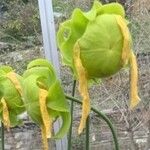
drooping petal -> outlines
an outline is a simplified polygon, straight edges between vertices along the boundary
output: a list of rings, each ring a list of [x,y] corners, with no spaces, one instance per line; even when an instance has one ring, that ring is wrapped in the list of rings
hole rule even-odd
[[[52,134],[51,136],[52,132],[51,134],[52,130],[52,118],[50,118],[50,116],[48,112],[46,102],[48,93],[49,92],[43,89],[40,89],[39,92],[39,101],[41,114],[43,122],[43,127],[45,128],[46,136],[47,138],[51,138]]]
[[[1,100],[2,105],[3,119],[4,126],[9,130],[10,126],[10,122],[9,113],[8,107],[5,99],[3,97]]]
[[[48,142],[46,134],[46,129],[44,125],[42,126],[41,127],[41,133],[43,144],[43,148],[44,150],[48,150]]]
[[[6,75],[8,79],[12,82],[19,93],[21,96],[22,94],[22,89],[20,83],[17,78],[16,73],[12,72],[8,72],[10,73],[6,73],[8,74]]]
[[[123,65],[127,64],[129,60],[131,72],[130,75],[131,73],[130,90],[130,108],[133,108],[139,103],[140,99],[138,95],[138,68],[135,55],[134,54],[132,50],[131,49],[130,43],[131,44],[130,40],[130,36],[129,31],[127,27],[127,25],[125,21],[121,16],[116,16],[116,18],[118,25],[119,25],[123,35],[124,40],[123,42],[122,57]]]
[[[137,86],[138,82],[138,70],[136,58],[133,52],[131,52],[130,61],[130,67],[131,71],[130,72],[131,77],[129,78],[131,79],[130,84],[130,97],[131,95],[130,100],[130,108],[133,109],[140,101],[140,99],[138,95],[138,84]]]
[[[126,23],[124,19],[120,16],[116,16],[116,19],[119,26],[122,32],[123,38],[124,38],[123,43],[122,53],[122,57],[123,65],[127,64],[130,56],[131,47],[130,49],[131,45],[129,44],[131,44],[130,40],[130,36],[128,28]]]
[[[80,48],[78,43],[76,43],[74,47],[74,62],[77,73],[78,78],[79,82],[79,91],[83,99],[82,110],[82,116],[80,122],[80,124],[78,130],[78,134],[82,134],[81,133],[83,130],[85,126],[87,118],[90,112],[90,100],[88,90],[88,84],[86,71],[82,64],[82,62],[80,58]]]

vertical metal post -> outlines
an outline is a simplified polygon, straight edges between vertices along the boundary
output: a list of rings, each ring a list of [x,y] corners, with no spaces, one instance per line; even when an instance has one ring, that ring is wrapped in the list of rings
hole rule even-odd
[[[57,72],[58,76],[59,76],[60,71],[59,68],[59,64],[58,53],[56,43],[55,28],[53,12],[52,4],[52,0],[38,0],[41,23],[42,30],[43,40],[44,47],[45,57],[52,62]],[[61,140],[57,140],[56,143],[56,150],[66,150],[67,148],[67,136],[66,136]],[[54,132],[57,132],[59,129],[61,125],[61,119],[54,124]]]
[[[38,0],[39,4],[39,8],[41,24],[42,29],[43,41],[44,50],[45,54],[45,57],[52,62],[55,67],[55,69],[57,70],[58,76],[60,72],[59,69],[59,64],[57,48],[56,41],[55,30],[55,26],[53,12],[52,4],[52,0]]]

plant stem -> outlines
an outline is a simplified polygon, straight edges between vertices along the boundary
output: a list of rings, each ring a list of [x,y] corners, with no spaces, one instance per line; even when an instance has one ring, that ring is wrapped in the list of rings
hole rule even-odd
[[[115,147],[115,150],[119,150],[119,145],[116,133],[113,125],[107,116],[101,112],[96,109],[92,107],[91,106],[91,110],[94,112],[106,122],[110,129],[113,136],[114,143]],[[67,95],[66,96],[67,99],[75,102],[79,104],[82,104],[82,102],[75,98]]]
[[[4,126],[2,122],[1,123],[1,149],[4,150]]]
[[[71,122],[68,138],[69,136],[68,141],[68,150],[71,150],[72,148],[72,131],[73,117],[73,113],[74,101],[71,101],[70,107],[71,117]],[[77,80],[74,80],[72,90],[72,96],[76,95],[75,94],[76,82],[76,81]]]
[[[90,127],[90,117],[89,115],[86,121],[86,141],[85,142],[86,146],[85,144],[86,150],[88,150],[90,149],[90,142],[89,137],[90,133],[89,135]]]

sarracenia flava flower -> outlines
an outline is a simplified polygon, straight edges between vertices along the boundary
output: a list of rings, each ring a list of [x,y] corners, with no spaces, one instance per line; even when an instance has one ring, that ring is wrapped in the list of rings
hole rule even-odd
[[[21,84],[20,83],[22,80],[21,76],[13,72],[12,68],[11,68],[7,66],[1,66],[0,69],[0,117],[2,121],[3,122],[5,127],[8,129],[11,127],[18,125],[21,123],[21,120],[19,120],[18,115],[19,115],[25,111],[25,110],[22,98],[21,96],[22,94]]]
[[[32,120],[36,123],[41,127],[44,150],[48,150],[48,146],[47,139],[52,137],[56,138],[60,138],[66,134],[69,128],[70,124],[70,115],[67,102],[64,95],[63,91],[61,87],[60,82],[57,78],[53,68],[51,64],[46,60],[42,59],[39,59],[32,61],[28,66],[23,76],[24,79],[23,84],[23,92],[24,100],[26,108],[27,111]],[[52,126],[53,122],[59,117],[62,118],[62,124],[60,130],[53,137],[52,134]]]
[[[79,81],[79,90],[83,98],[82,115],[78,132],[81,133],[85,125],[86,119],[88,117],[90,110],[90,103],[88,91],[88,80],[99,78],[103,78],[108,77],[118,72],[122,68],[129,64],[131,71],[131,100],[130,104],[131,108],[135,107],[139,103],[139,99],[137,89],[137,82],[138,76],[136,58],[133,53],[131,48],[132,44],[131,36],[127,26],[128,22],[125,18],[125,12],[123,7],[119,3],[114,3],[103,5],[96,0],[92,8],[89,12],[83,12],[78,8],[74,10],[72,15],[70,19],[61,24],[57,35],[57,39],[59,48],[61,52],[63,61],[66,65],[70,66],[75,76]]]

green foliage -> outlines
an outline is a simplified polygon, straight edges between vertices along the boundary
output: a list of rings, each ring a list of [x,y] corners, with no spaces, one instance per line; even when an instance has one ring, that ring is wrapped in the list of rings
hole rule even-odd
[[[22,40],[23,40],[23,37],[30,36],[34,36],[40,33],[40,22],[38,8],[37,4],[32,2],[26,3],[23,2],[18,0],[19,1],[10,1],[7,5],[7,10],[3,15],[3,22],[1,22],[2,31],[0,32],[4,32],[4,33],[9,35],[17,39]]]

